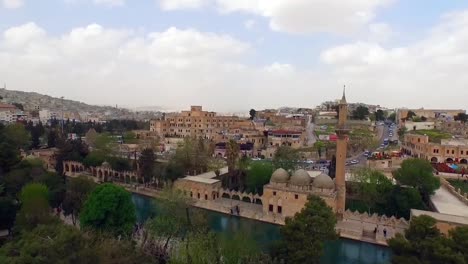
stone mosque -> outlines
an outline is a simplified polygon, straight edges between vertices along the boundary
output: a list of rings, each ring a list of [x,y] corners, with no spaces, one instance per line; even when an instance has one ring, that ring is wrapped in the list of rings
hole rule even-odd
[[[278,217],[283,219],[287,217],[292,217],[303,208],[307,201],[308,195],[316,195],[322,198],[332,209],[337,215],[340,220],[345,210],[345,198],[346,194],[345,181],[345,167],[348,135],[349,131],[346,126],[347,114],[347,104],[344,90],[339,105],[339,118],[336,132],[338,137],[337,141],[336,162],[336,176],[334,180],[329,176],[322,173],[313,178],[308,172],[302,169],[297,170],[290,174],[289,172],[281,168],[277,169],[272,175],[268,184],[263,186],[263,196],[223,189],[220,180],[215,179],[215,175],[209,176],[209,172],[202,175],[185,177],[176,181],[174,187],[180,189],[187,195],[195,199],[200,206],[213,209],[221,203],[220,198],[226,198],[254,204],[261,207],[260,209],[263,215],[262,219],[265,220],[271,217]]]

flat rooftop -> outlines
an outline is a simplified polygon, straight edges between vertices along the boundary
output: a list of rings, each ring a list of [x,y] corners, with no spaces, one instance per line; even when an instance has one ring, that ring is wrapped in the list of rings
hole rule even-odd
[[[468,225],[468,217],[461,216],[455,215],[451,215],[433,212],[420,210],[415,209],[411,209],[411,216],[416,216],[426,215],[432,217],[437,220],[450,223],[454,223],[462,225]]]
[[[195,176],[191,176],[187,175],[187,177],[196,177],[208,179],[211,179],[216,177],[216,175],[214,171],[209,171]],[[222,175],[228,173],[228,168],[227,166],[220,169],[220,175]]]
[[[219,180],[206,178],[201,177],[197,176],[187,176],[182,179],[183,180],[197,182],[199,183],[212,184],[219,182],[220,182]]]
[[[455,196],[448,191],[448,190],[441,186],[435,193],[435,194],[431,196],[431,200],[435,208],[439,213],[444,214],[457,216],[468,217],[468,206],[461,201]]]

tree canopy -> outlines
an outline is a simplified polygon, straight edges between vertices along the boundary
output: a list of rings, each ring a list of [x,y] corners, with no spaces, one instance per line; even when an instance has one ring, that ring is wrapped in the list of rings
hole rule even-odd
[[[323,199],[314,195],[310,195],[303,209],[292,218],[287,218],[285,226],[281,227],[280,231],[283,238],[278,246],[279,251],[274,254],[277,259],[283,260],[287,263],[293,263],[316,264],[320,263],[320,258],[323,254],[323,246],[325,241],[337,239],[337,235],[335,230],[336,218],[331,208],[327,206]]]
[[[30,183],[22,188],[20,197],[21,207],[17,217],[17,224],[19,228],[27,230],[31,230],[40,224],[48,223],[51,219],[49,201],[49,191],[47,187],[43,184],[37,183]]]
[[[135,207],[131,199],[131,195],[124,188],[111,184],[102,184],[95,188],[90,194],[84,205],[80,215],[80,224],[83,229],[89,228],[117,235],[123,235],[127,236],[131,234],[132,229],[136,220],[136,216]]]
[[[281,146],[279,147],[278,147],[273,158],[273,164],[275,168],[282,168],[290,171],[295,169],[296,162],[298,161],[300,157],[298,151],[288,146]]]
[[[397,181],[401,184],[411,186],[417,189],[420,193],[423,199],[428,199],[440,186],[440,182],[438,178],[434,176],[433,169],[432,165],[427,160],[415,158],[411,158],[403,161],[400,168],[394,172],[394,176]]]
[[[246,184],[247,188],[247,192],[257,193],[261,195],[263,191],[263,186],[268,183],[273,172],[274,168],[272,164],[268,162],[252,162],[247,172]]]
[[[389,240],[389,245],[393,252],[392,263],[398,264],[403,263],[420,263],[435,264],[441,263],[464,264],[468,259],[468,251],[466,247],[468,239],[468,227],[458,227],[450,231],[448,238],[442,234],[436,226],[436,220],[428,216],[423,215],[418,217],[413,217],[410,224],[410,227],[406,230],[404,235],[398,234],[393,238]]]
[[[66,191],[65,198],[62,205],[63,210],[65,215],[71,215],[73,224],[76,224],[76,219],[79,215],[83,206],[89,195],[96,186],[96,183],[84,176],[79,176],[81,177],[73,178],[69,179],[66,187]]]
[[[352,113],[352,117],[355,119],[362,120],[366,119],[369,115],[369,109],[365,106],[359,105]]]

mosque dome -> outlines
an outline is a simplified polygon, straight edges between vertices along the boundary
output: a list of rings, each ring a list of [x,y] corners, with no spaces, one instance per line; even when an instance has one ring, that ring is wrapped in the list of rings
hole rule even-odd
[[[323,173],[314,178],[313,187],[323,189],[334,189],[335,187],[334,181],[331,178],[331,177]]]
[[[289,173],[285,170],[281,168],[275,170],[272,175],[270,181],[276,183],[287,183],[289,180]]]
[[[290,182],[290,184],[300,186],[304,186],[309,185],[311,181],[311,177],[309,176],[308,172],[303,169],[298,169],[300,170],[296,170],[291,177]]]
[[[111,166],[109,162],[105,161],[104,161],[101,166],[106,168],[110,168]]]

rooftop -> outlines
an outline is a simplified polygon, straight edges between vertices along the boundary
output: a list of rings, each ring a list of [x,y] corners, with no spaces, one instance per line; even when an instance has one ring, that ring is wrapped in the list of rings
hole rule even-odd
[[[183,180],[196,182],[208,184],[212,184],[220,182],[219,180],[208,178],[206,178],[198,176],[187,176],[182,179]]]
[[[416,216],[426,215],[432,217],[437,220],[450,223],[454,223],[464,225],[468,225],[468,217],[462,216],[445,214],[434,212],[419,210],[415,209],[411,209],[411,215],[418,217]]]
[[[216,175],[214,171],[210,171],[194,176],[188,176],[183,179],[188,178],[194,177],[208,179],[212,179],[216,177]],[[228,173],[228,168],[227,166],[220,169],[220,175]]]

